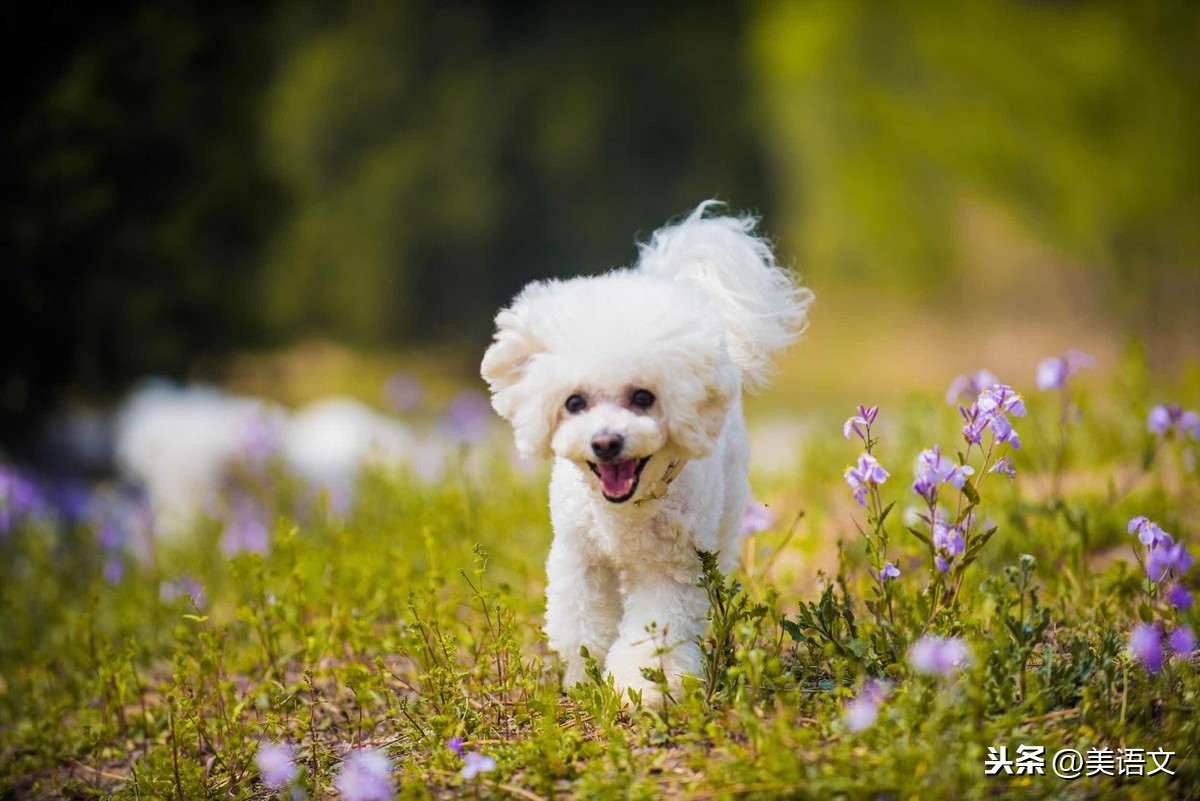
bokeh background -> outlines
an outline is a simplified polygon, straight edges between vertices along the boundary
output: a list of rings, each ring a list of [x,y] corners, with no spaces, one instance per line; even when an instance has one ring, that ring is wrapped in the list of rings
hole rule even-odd
[[[294,405],[336,391],[377,403],[384,377],[401,368],[423,378],[440,398],[479,384],[476,371],[495,310],[529,279],[602,270],[630,262],[638,239],[710,196],[762,216],[764,230],[817,294],[809,336],[787,358],[775,387],[751,408],[776,414],[940,389],[958,372],[986,366],[1019,388],[1031,385],[1037,359],[1078,346],[1110,366],[1133,344],[1160,375],[1177,375],[1196,363],[1200,307],[1200,5],[1192,2],[786,2],[613,4],[382,2],[14,3],[2,13],[9,36],[0,297],[8,333],[0,360],[0,446],[13,458],[40,460],[60,416],[110,408],[147,375],[210,383]]]

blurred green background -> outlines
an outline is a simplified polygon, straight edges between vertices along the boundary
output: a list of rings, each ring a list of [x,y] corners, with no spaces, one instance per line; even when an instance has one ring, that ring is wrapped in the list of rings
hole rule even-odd
[[[710,196],[761,215],[782,256],[818,294],[808,343],[792,351],[772,403],[885,395],[919,385],[939,391],[955,372],[986,365],[1016,385],[1030,384],[1037,358],[1081,346],[1111,364],[1131,337],[1142,341],[1154,367],[1170,372],[1195,359],[1200,318],[1200,4],[1193,2],[777,2],[578,5],[545,3],[301,2],[14,4],[3,13],[11,44],[0,297],[10,334],[0,366],[1,441],[18,442],[39,415],[64,403],[112,399],[145,374],[224,381],[249,389],[284,391],[252,366],[313,341],[403,361],[414,353],[461,381],[471,381],[496,309],[529,279],[607,269],[631,261],[636,240]]]

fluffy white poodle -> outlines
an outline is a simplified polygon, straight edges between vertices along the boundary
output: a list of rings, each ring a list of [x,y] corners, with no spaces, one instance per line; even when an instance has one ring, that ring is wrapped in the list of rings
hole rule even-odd
[[[641,249],[636,266],[597,276],[531,283],[496,318],[497,332],[481,363],[495,410],[513,426],[517,448],[526,456],[554,457],[549,500],[555,537],[548,559],[546,630],[550,646],[565,659],[568,685],[585,679],[583,646],[621,689],[641,690],[644,702],[658,700],[658,685],[646,676],[661,670],[670,689],[678,689],[682,676],[702,674],[699,638],[704,634],[707,600],[700,586],[697,549],[718,552],[723,570],[734,568],[738,557],[741,518],[748,499],[749,448],[741,404],[741,389],[763,383],[771,355],[801,334],[812,295],[777,266],[769,243],[754,235],[756,221],[750,217],[708,216],[712,201],[701,204],[682,222],[659,229]]]

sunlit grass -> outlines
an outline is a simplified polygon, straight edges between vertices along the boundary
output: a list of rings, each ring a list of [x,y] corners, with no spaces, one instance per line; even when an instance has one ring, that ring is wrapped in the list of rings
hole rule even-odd
[[[861,512],[841,476],[860,451],[841,436],[841,423],[853,410],[820,405],[795,414],[806,421],[792,468],[754,474],[755,494],[769,505],[775,523],[747,540],[742,574],[706,579],[717,611],[706,644],[709,669],[670,705],[650,708],[620,696],[601,677],[565,692],[541,632],[545,558],[550,540],[544,470],[517,469],[497,442],[464,452],[442,482],[429,486],[403,472],[368,471],[345,519],[312,505],[300,515],[295,481],[274,471],[268,483],[275,521],[267,554],[222,554],[218,522],[202,522],[190,538],[158,542],[149,554],[121,553],[124,576],[104,578],[105,551],[92,528],[35,517],[20,519],[0,541],[0,793],[14,797],[113,795],[123,798],[269,797],[254,756],[264,743],[291,744],[300,787],[311,797],[338,797],[334,782],[355,749],[377,747],[390,759],[399,796],[569,797],[864,796],[906,797],[1061,796],[1190,797],[1199,785],[1196,664],[1176,655],[1152,675],[1125,650],[1135,623],[1167,619],[1162,597],[1151,598],[1126,521],[1146,514],[1188,546],[1198,531],[1195,443],[1173,439],[1158,447],[1146,431],[1146,410],[1158,400],[1134,360],[1111,376],[1084,376],[1061,470],[1048,457],[1058,443],[1059,398],[1053,393],[1029,397],[1015,484],[989,479],[979,508],[998,532],[969,568],[955,601],[932,615],[927,590],[932,575],[928,549],[902,526],[916,452],[937,442],[952,449],[962,420],[935,392],[909,395],[879,411],[876,454],[893,475],[880,491],[891,502],[889,559],[898,565],[891,624],[881,626],[865,603],[873,597]],[[1060,749],[1123,748],[1174,750],[1173,776],[1093,776],[1066,782],[1051,773],[1049,758]],[[923,632],[964,639],[971,659],[945,676],[916,674],[906,652]],[[983,775],[989,747],[1045,746],[1047,776]],[[845,711],[871,678],[889,682],[873,723],[856,731]],[[461,751],[494,758],[496,768],[467,779],[451,739],[462,738]],[[1193,609],[1171,612],[1170,627],[1198,624]]]

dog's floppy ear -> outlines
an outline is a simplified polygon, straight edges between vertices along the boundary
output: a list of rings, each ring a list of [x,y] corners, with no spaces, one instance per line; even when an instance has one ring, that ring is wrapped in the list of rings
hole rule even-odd
[[[555,419],[554,407],[534,388],[537,362],[548,350],[531,326],[537,316],[531,309],[531,300],[542,293],[543,285],[533,284],[520,294],[511,306],[499,312],[495,320],[497,328],[493,342],[486,351],[481,366],[481,374],[490,387],[492,407],[513,426],[516,445],[523,456],[548,457],[551,453],[549,444]]]
[[[730,405],[741,390],[740,371],[725,354],[717,355],[702,349],[687,354],[676,363],[679,368],[678,377],[670,382],[668,422],[671,438],[688,458],[702,458],[709,454],[723,427]]]

